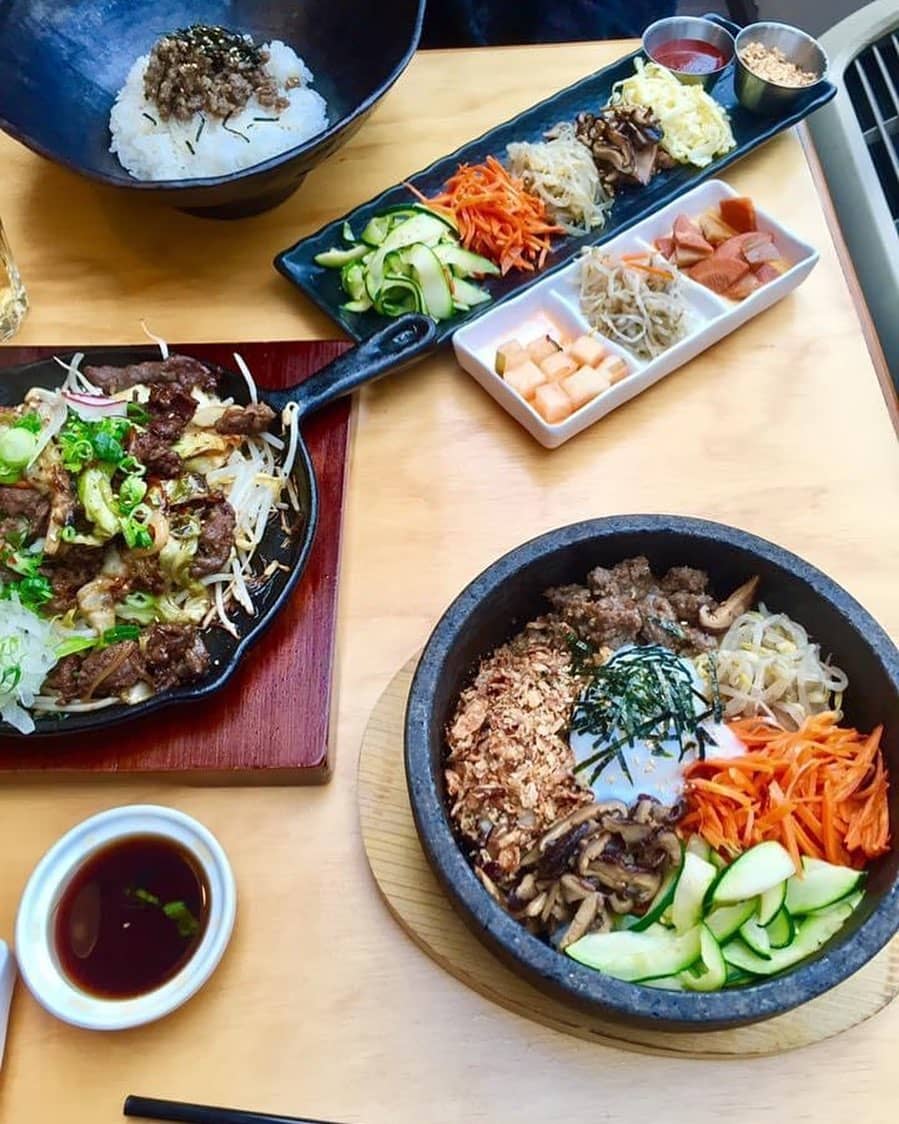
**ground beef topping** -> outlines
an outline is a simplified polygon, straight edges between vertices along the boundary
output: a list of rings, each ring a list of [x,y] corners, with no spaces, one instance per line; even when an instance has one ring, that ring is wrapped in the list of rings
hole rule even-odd
[[[156,106],[163,121],[172,118],[188,122],[197,112],[223,119],[243,109],[254,95],[262,106],[279,112],[289,107],[289,101],[280,93],[276,79],[265,68],[269,58],[268,51],[254,44],[250,36],[239,34],[219,26],[197,24],[164,36],[152,48],[144,79],[144,96]]]

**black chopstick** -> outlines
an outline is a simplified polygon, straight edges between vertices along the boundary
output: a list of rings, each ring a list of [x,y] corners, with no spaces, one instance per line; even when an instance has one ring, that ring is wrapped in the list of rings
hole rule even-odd
[[[336,1124],[331,1122],[302,1117],[274,1115],[242,1110],[200,1105],[129,1095],[124,1102],[123,1115],[162,1121],[178,1122],[182,1124]]]

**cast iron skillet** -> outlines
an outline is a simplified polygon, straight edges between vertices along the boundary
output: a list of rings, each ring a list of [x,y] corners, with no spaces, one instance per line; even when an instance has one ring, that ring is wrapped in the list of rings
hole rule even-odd
[[[144,716],[172,703],[202,699],[221,688],[230,678],[242,657],[282,609],[305,569],[315,535],[319,511],[319,490],[308,449],[301,435],[292,474],[303,516],[289,537],[272,521],[256,553],[260,572],[273,559],[287,566],[286,571],[278,571],[253,597],[257,613],[253,617],[238,609],[229,612],[239,631],[239,640],[220,629],[209,629],[203,636],[212,657],[211,670],[200,682],[160,693],[134,706],[123,704],[81,714],[35,716],[36,731],[24,736],[0,721],[0,734],[22,737],[32,742],[36,737],[87,732]],[[435,324],[427,317],[411,314],[395,320],[375,336],[342,355],[299,385],[277,392],[262,392],[259,397],[279,413],[290,402],[297,404],[300,420],[365,384],[402,367],[434,346]],[[23,366],[7,368],[0,371],[0,406],[20,403],[30,387],[58,388],[66,373],[52,358]],[[145,347],[130,349],[86,349],[84,365],[110,364],[119,366],[159,357],[158,349]],[[221,395],[243,403],[249,401],[246,383],[239,374],[219,368]]]
[[[411,806],[424,852],[451,902],[478,938],[510,967],[542,991],[607,1018],[664,1031],[717,1029],[738,1026],[781,1014],[841,983],[871,959],[899,929],[899,654],[884,630],[847,592],[804,560],[756,536],[716,523],[667,515],[625,515],[580,523],[550,531],[501,557],[463,590],[437,624],[423,652],[411,688],[405,724],[405,766]],[[478,661],[548,607],[542,593],[552,586],[584,581],[589,570],[644,553],[657,574],[676,564],[706,569],[719,599],[756,573],[761,576],[760,597],[770,609],[791,614],[849,676],[849,686],[844,702],[845,720],[863,731],[884,724],[883,751],[891,775],[890,808],[893,848],[870,868],[866,898],[845,929],[816,955],[780,977],[749,986],[705,994],[659,990],[618,981],[571,960],[531,934],[490,897],[473,872],[448,816],[443,771],[446,729],[461,689],[469,684]]]

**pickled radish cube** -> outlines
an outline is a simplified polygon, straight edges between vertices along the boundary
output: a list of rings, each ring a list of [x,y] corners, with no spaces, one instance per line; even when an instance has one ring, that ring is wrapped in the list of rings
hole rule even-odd
[[[559,384],[552,382],[546,382],[535,391],[533,406],[548,424],[556,424],[566,419],[573,411],[572,401]]]
[[[621,357],[613,355],[608,355],[600,364],[597,370],[607,377],[611,385],[615,385],[629,374],[629,369],[627,363]]]
[[[503,376],[505,382],[515,390],[520,396],[529,401],[533,398],[537,389],[548,381],[546,377],[537,365],[529,360],[505,372]]]
[[[584,366],[597,367],[607,352],[604,347],[595,337],[587,335],[581,335],[568,350],[569,355],[575,360],[577,366]]]
[[[500,345],[497,349],[495,361],[495,372],[502,376],[506,371],[527,361],[528,357],[523,346],[517,339],[512,339]]]
[[[562,351],[558,351],[541,361],[539,365],[541,369],[550,381],[559,381],[577,370],[577,362]]]
[[[562,381],[561,386],[570,399],[574,410],[578,409],[609,388],[611,383],[607,375],[602,371],[590,366],[583,366]]]
[[[540,365],[542,361],[552,355],[561,351],[560,345],[547,334],[531,342],[526,349],[528,357],[536,364]]]

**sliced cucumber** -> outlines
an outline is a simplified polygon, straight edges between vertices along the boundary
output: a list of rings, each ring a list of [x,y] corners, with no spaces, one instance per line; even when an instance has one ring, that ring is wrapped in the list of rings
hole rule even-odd
[[[340,306],[345,311],[355,313],[363,313],[370,310],[373,306],[371,301],[366,297],[363,299],[349,301]]]
[[[726,868],[712,888],[711,899],[714,904],[734,903],[758,896],[775,887],[790,876],[794,870],[792,858],[784,847],[776,841],[766,841],[755,846],[744,853]]]
[[[430,212],[422,211],[394,226],[378,248],[385,253],[419,243],[435,247],[446,235],[446,225],[442,219]]]
[[[638,932],[631,930],[588,934],[565,949],[567,954],[579,962],[620,980],[635,982],[675,975],[694,964],[701,954],[700,925],[679,936],[668,931]]]
[[[743,970],[727,963],[726,987],[736,987],[749,985],[756,981],[757,977],[752,973]]]
[[[719,945],[709,928],[703,924],[700,928],[701,969],[697,971],[694,967],[679,973],[679,978],[687,990],[702,992],[708,992],[721,989],[725,984],[727,976],[727,965]]]
[[[683,866],[672,904],[672,920],[676,933],[682,934],[695,927],[702,920],[703,903],[708,890],[717,876],[716,868],[688,849],[684,854]]]
[[[709,844],[699,835],[692,834],[686,844],[686,851],[695,855],[706,862],[711,862],[711,856],[712,850]]]
[[[795,936],[795,924],[792,917],[785,908],[781,908],[778,912],[764,927],[768,934],[771,949],[778,949],[783,948],[790,944]]]
[[[670,976],[642,981],[642,986],[658,989],[680,991],[686,990],[684,984],[681,980],[680,976]]]
[[[767,930],[759,924],[755,917],[750,917],[740,927],[739,931],[740,935],[750,949],[765,960],[770,958],[772,949],[770,936]]]
[[[783,881],[765,892],[760,896],[758,914],[758,920],[760,925],[767,925],[783,907],[787,888],[787,881]]]
[[[403,259],[412,269],[421,293],[422,306],[434,319],[441,320],[450,318],[454,313],[452,294],[448,277],[446,271],[431,249],[423,244],[417,243],[405,248],[403,252]],[[410,220],[409,226],[417,220]]]
[[[499,276],[500,268],[487,258],[467,250],[453,242],[439,243],[434,249],[435,254],[443,264],[451,268],[456,275],[461,278],[488,276]]]
[[[857,889],[863,877],[862,872],[847,867],[835,865],[813,858],[802,858],[803,873],[801,877],[794,874],[787,883],[785,906],[792,915],[805,914],[825,908],[847,896]]]
[[[315,256],[314,261],[319,265],[326,268],[338,268],[363,258],[371,252],[370,246],[355,245],[345,249],[332,249],[321,253]]]
[[[714,849],[710,849],[709,860],[716,868],[720,872],[724,870],[728,864],[726,859],[718,852]]]
[[[664,877],[659,890],[647,909],[646,913],[629,927],[636,931],[641,931],[646,929],[655,922],[659,921],[670,907],[673,900],[677,884],[683,865],[683,850],[680,863],[676,867],[673,863]]]
[[[342,228],[342,236],[346,242],[354,243],[356,240],[349,221],[344,221]]]
[[[738,937],[724,946],[723,951],[726,961],[738,968],[759,975],[773,975],[789,968],[812,955],[840,930],[851,915],[853,909],[846,903],[840,903],[830,908],[804,919],[797,928],[793,941],[781,949],[772,949],[769,959],[760,956],[752,950]]]
[[[751,899],[731,905],[717,907],[705,917],[705,923],[719,943],[723,943],[730,937],[739,930],[740,926],[755,914],[757,906],[757,899]]]

